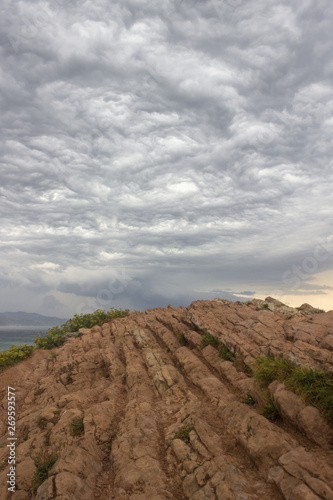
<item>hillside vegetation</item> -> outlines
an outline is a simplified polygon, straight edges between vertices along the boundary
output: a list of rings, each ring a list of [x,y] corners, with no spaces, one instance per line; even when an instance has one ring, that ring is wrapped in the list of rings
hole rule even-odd
[[[35,349],[51,349],[61,345],[71,336],[79,335],[79,328],[89,328],[100,325],[114,318],[127,316],[131,312],[127,309],[124,310],[112,308],[107,311],[101,310],[97,310],[93,313],[87,314],[77,314],[60,326],[55,326],[48,329],[45,336],[37,335],[34,342],[35,346],[29,346],[26,344],[12,345],[9,350],[0,351],[0,370],[14,365],[30,356]]]

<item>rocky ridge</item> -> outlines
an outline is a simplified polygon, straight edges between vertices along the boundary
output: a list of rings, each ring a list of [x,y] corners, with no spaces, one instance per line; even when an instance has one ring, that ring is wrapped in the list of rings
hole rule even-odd
[[[283,419],[275,424],[261,415],[260,408],[268,393],[247,375],[247,368],[260,355],[286,358],[297,364],[333,373],[333,311],[318,314],[306,303],[299,311],[269,297],[265,301],[255,300],[244,303],[218,299],[194,302],[188,307],[159,308],[136,313],[91,329],[81,329],[79,337],[69,339],[62,347],[47,351],[35,351],[30,358],[0,374],[1,401],[0,446],[0,497],[18,500],[80,499],[155,500],[170,499],[217,500],[277,499],[298,500],[333,499],[333,432],[318,411],[277,381],[269,385],[268,391],[279,405]],[[16,493],[7,493],[8,465],[6,396],[8,385],[16,388],[17,444]],[[56,460],[49,471],[49,477],[33,493],[33,481],[38,461]],[[212,345],[202,346],[202,338],[208,331],[236,357],[234,362],[222,359],[217,348]],[[254,404],[245,404],[249,396]]]

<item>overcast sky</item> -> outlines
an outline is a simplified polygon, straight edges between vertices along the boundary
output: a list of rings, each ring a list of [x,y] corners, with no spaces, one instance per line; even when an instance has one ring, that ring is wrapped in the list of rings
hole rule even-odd
[[[64,317],[112,306],[142,309],[169,305],[189,305],[192,300],[220,296],[234,300],[272,295],[296,306],[306,302],[333,310],[333,220],[332,215],[333,145],[333,6],[331,0],[278,1],[274,0],[167,0],[152,2],[147,0],[19,1],[2,0],[0,8],[1,162],[1,214],[0,311],[24,311]]]

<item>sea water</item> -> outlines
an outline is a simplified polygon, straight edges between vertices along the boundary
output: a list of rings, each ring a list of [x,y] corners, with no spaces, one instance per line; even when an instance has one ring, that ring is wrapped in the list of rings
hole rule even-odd
[[[42,338],[50,327],[46,326],[45,327],[41,326],[31,327],[33,326],[0,326],[0,351],[7,350],[14,344],[17,345],[22,344],[33,345],[35,339],[38,334],[40,334]]]

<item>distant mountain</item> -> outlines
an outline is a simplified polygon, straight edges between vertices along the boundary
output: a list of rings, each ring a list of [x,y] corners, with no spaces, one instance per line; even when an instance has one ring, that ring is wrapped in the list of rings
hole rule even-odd
[[[20,311],[16,312],[8,312],[0,313],[0,326],[49,326],[49,327],[63,324],[68,320],[66,319],[46,316],[35,313],[28,313]]]

